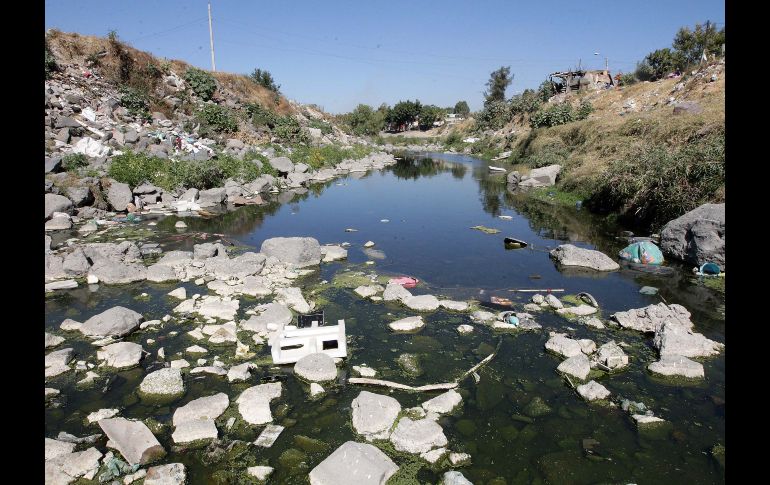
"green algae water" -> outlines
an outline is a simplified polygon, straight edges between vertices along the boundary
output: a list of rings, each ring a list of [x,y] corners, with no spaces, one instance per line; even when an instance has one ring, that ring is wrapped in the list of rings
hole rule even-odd
[[[75,385],[85,373],[69,371],[46,383],[62,392],[46,406],[46,437],[55,437],[61,430],[80,436],[102,432],[96,424],[86,425],[85,416],[102,408],[120,408],[120,416],[144,420],[169,454],[160,463],[184,462],[190,484],[252,483],[244,470],[251,465],[275,467],[270,483],[307,483],[307,473],[346,440],[361,440],[351,426],[351,402],[362,390],[391,395],[406,409],[440,394],[394,391],[346,383],[354,365],[366,364],[378,371],[377,378],[418,385],[453,381],[497,348],[495,359],[459,384],[462,407],[439,419],[452,451],[470,453],[472,464],[457,468],[474,484],[724,483],[724,463],[713,457],[712,448],[725,442],[725,353],[702,361],[706,378],[691,384],[655,378],[645,368],[658,358],[648,335],[610,327],[597,331],[548,311],[533,313],[542,330],[504,334],[470,321],[469,312],[436,311],[422,314],[427,325],[416,334],[392,334],[386,323],[416,314],[400,304],[363,300],[352,291],[366,275],[410,275],[422,281],[412,292],[475,302],[483,309],[492,295],[511,299],[519,310],[533,294],[508,291],[512,289],[564,289],[557,297],[588,291],[600,304],[602,320],[614,313],[663,301],[681,304],[691,312],[696,331],[724,343],[724,293],[693,276],[690,268],[671,263],[674,275],[660,276],[626,269],[604,274],[557,269],[546,251],[566,242],[602,251],[614,258],[626,242],[616,237],[622,229],[583,210],[549,204],[505,191],[505,175],[489,174],[487,163],[461,155],[409,154],[396,165],[379,172],[352,175],[317,185],[301,193],[279,194],[262,207],[245,207],[209,218],[183,218],[188,226],[184,233],[173,229],[178,217],[165,217],[150,229],[146,220],[126,229],[121,237],[161,243],[164,250],[191,249],[193,244],[223,238],[237,250],[258,251],[263,240],[279,236],[312,236],[323,244],[349,242],[347,261],[323,264],[318,271],[297,281],[307,299],[317,301],[330,324],[344,318],[350,345],[337,382],[323,385],[328,393],[312,401],[306,384],[292,376],[292,366],[272,367],[267,345],[255,346],[246,331],[238,337],[255,351],[258,367],[247,382],[230,384],[225,376],[183,373],[188,390],[170,404],[144,401],[136,391],[144,375],[165,365],[155,355],[163,346],[167,361],[183,357],[195,368],[197,357],[183,351],[198,342],[187,334],[194,322],[172,322],[135,332],[124,340],[140,343],[148,353],[138,368],[108,373],[87,389]],[[586,403],[555,370],[561,359],[544,351],[549,331],[566,331],[576,338],[590,338],[599,345],[611,340],[625,343],[631,365],[619,372],[595,377],[616,396],[643,403],[667,424],[652,431],[640,430],[621,408]],[[96,363],[94,345],[58,328],[66,317],[80,322],[117,304],[136,310],[152,321],[170,313],[179,302],[165,294],[182,285],[190,295],[209,291],[190,282],[164,284],[147,283],[60,291],[46,298],[46,331],[66,337],[78,360]],[[191,400],[223,391],[230,399],[230,408],[216,420],[220,446],[177,446],[171,441],[173,411]],[[253,442],[263,428],[238,420],[228,429],[228,418],[240,418],[234,401],[242,391],[269,378],[281,380],[284,393],[270,405],[276,422],[286,427],[271,449],[238,442]],[[376,443],[401,467],[398,483],[437,483],[443,472],[414,456],[396,452],[389,443]],[[232,345],[217,347],[206,343],[208,362],[215,356],[228,366],[236,364]],[[396,361],[405,352],[416,356],[421,372],[407,375]],[[272,300],[240,297],[239,320],[247,309]],[[526,249],[506,250],[503,241],[507,235],[528,242]],[[455,328],[464,323],[474,324],[474,333],[461,336]],[[480,225],[501,230],[489,235],[469,228]],[[657,296],[638,293],[643,285],[659,288]],[[376,252],[364,250],[363,243],[374,240]],[[106,452],[103,439],[95,446]]]

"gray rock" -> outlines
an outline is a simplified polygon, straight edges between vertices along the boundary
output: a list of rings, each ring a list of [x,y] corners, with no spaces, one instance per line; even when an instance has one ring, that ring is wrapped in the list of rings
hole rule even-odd
[[[420,404],[426,411],[441,414],[451,413],[462,401],[462,396],[455,390],[452,389],[448,391]]]
[[[402,302],[409,298],[413,296],[407,289],[400,285],[396,284],[388,284],[385,289],[382,296],[384,301],[393,301],[398,300]]]
[[[123,418],[101,419],[98,424],[115,447],[129,464],[147,464],[165,456],[166,452],[146,425],[140,421],[134,421]],[[146,477],[150,477],[151,468]]]
[[[304,356],[297,361],[294,367],[294,373],[305,380],[312,382],[319,382],[335,380],[337,376],[337,369],[335,364],[333,358],[326,354],[318,352]]]
[[[629,361],[629,357],[624,352],[620,346],[613,341],[610,341],[599,347],[596,358],[598,362],[600,362],[611,370],[619,369],[628,365]]]
[[[251,424],[258,425],[270,423],[273,420],[270,408],[270,401],[279,398],[282,391],[282,387],[280,382],[276,382],[254,386],[245,390],[236,400],[239,412],[245,421]]]
[[[68,484],[81,477],[89,481],[93,479],[98,471],[99,467],[99,462],[102,457],[102,453],[92,446],[84,451],[61,454],[45,462],[45,484]]]
[[[566,334],[552,332],[550,337],[545,346],[546,349],[553,352],[568,358],[576,356],[583,355],[582,349],[579,342],[566,336]]]
[[[556,164],[534,169],[528,175],[522,176],[518,185],[522,187],[546,187],[555,185],[557,177],[561,170],[561,166],[557,164]]]
[[[558,365],[557,370],[581,380],[585,380],[590,372],[590,363],[588,358],[585,354],[582,353],[568,358]]]
[[[436,310],[440,306],[439,301],[435,296],[431,295],[419,295],[417,296],[412,296],[403,300],[403,304],[407,306],[408,308],[419,311],[432,311]]]
[[[140,392],[148,395],[169,396],[176,396],[184,394],[185,390],[185,386],[179,369],[167,368],[163,368],[148,374],[142,381],[139,387]]]
[[[352,424],[354,429],[358,434],[362,434],[366,439],[370,441],[374,439],[387,439],[389,435],[393,423],[401,411],[401,406],[396,399],[388,396],[372,393],[367,391],[363,391],[352,401]]]
[[[268,257],[274,257],[282,262],[291,263],[299,267],[302,267],[320,264],[321,258],[321,251],[319,243],[316,239],[308,237],[278,237],[265,240],[261,246],[260,252]]]
[[[143,484],[146,485],[185,485],[187,476],[184,464],[180,463],[173,463],[159,466],[150,467],[147,471]]]
[[[310,485],[384,485],[392,475],[396,473],[399,467],[384,453],[373,445],[348,441],[342,445],[313,469],[309,474]]]
[[[193,259],[204,259],[219,256],[226,256],[227,252],[225,246],[221,243],[204,243],[200,244],[193,245]]]
[[[210,258],[206,260],[206,269],[218,279],[227,280],[234,277],[241,279],[252,275],[259,274],[264,267],[266,258],[263,254],[248,252],[231,259],[226,256],[222,257]]]
[[[340,246],[332,245],[320,246],[321,253],[323,257],[323,262],[330,262],[345,259],[347,258],[348,253],[346,249]]]
[[[147,272],[147,268],[140,264],[123,264],[112,261],[100,261],[94,263],[88,273],[97,277],[103,284],[124,284],[139,281],[146,279]]]
[[[547,294],[544,300],[549,306],[553,308],[558,310],[563,308],[563,303],[556,297],[552,294]]]
[[[71,369],[68,364],[72,359],[74,355],[74,351],[71,347],[59,350],[48,353],[45,357],[45,377],[53,377]]]
[[[133,202],[133,194],[128,184],[118,182],[113,179],[110,179],[110,186],[107,192],[107,199],[111,207],[116,211],[125,211],[128,204]]]
[[[45,331],[45,349],[55,347],[61,344],[65,339],[61,337],[53,335]]]
[[[145,279],[152,282],[165,282],[178,281],[179,279],[174,267],[160,264],[155,264],[146,268]]]
[[[667,223],[661,231],[661,249],[665,255],[699,266],[707,262],[712,262],[718,265],[723,272],[725,268],[725,203],[720,204],[705,204]]]
[[[521,179],[521,177],[518,171],[511,171],[513,172],[508,173],[506,177],[506,181],[507,185],[513,186],[517,186],[519,183]]]
[[[278,157],[274,158],[270,158],[269,163],[276,171],[286,173],[291,173],[294,169],[294,165],[290,159],[286,157]]]
[[[144,317],[139,313],[124,307],[116,306],[92,317],[85,321],[79,329],[84,335],[106,337],[106,336],[121,337],[130,333],[138,328]]]
[[[119,369],[130,368],[137,366],[141,360],[143,350],[141,345],[131,342],[117,342],[112,344],[108,345],[97,351],[97,359],[102,360],[107,367]]]
[[[77,248],[63,258],[63,268],[65,273],[70,276],[82,276],[89,270],[90,264],[81,248]]]
[[[45,196],[45,221],[51,218],[54,212],[59,212],[71,214],[73,205],[72,201],[67,197],[60,195],[47,193]]]
[[[674,322],[666,321],[659,327],[653,340],[653,345],[658,349],[661,356],[671,355],[675,355],[687,357],[706,357],[719,354],[725,345],[709,339],[699,333],[692,332],[689,328]]]
[[[56,212],[53,217],[45,223],[45,231],[60,230],[66,230],[71,228],[72,224],[71,220],[67,214],[59,215],[58,216]]]
[[[185,201],[194,202],[198,199],[199,191],[198,189],[194,188],[190,188],[185,191],[178,199],[180,201]]]
[[[575,266],[588,268],[600,271],[611,271],[619,269],[619,264],[604,254],[598,251],[579,248],[570,244],[565,244],[559,246],[550,252],[550,256],[563,266]]]
[[[226,192],[224,188],[214,188],[206,190],[200,191],[198,194],[198,198],[197,203],[202,207],[209,207],[221,205],[224,201],[226,197]]]
[[[426,418],[414,421],[407,417],[402,417],[399,421],[390,437],[390,440],[398,451],[403,451],[417,454],[429,451],[433,448],[445,446],[448,442],[440,425],[434,421]]]
[[[262,314],[257,316],[253,316],[248,320],[241,324],[244,329],[256,332],[274,331],[282,328],[291,322],[293,317],[291,312],[286,306],[279,303],[270,303]]]
[[[79,287],[77,281],[73,280],[67,280],[63,281],[57,281],[45,284],[45,291],[47,292],[57,290],[70,289]]]
[[[92,203],[94,199],[89,187],[79,186],[69,187],[64,190],[67,196],[73,203],[74,207],[81,207]]]
[[[183,423],[188,421],[209,419],[213,420],[219,417],[226,410],[229,405],[229,400],[226,394],[220,393],[211,396],[198,398],[189,402],[185,405],[179,408],[174,412],[172,421],[174,426],[178,426]]]
[[[703,365],[699,363],[680,355],[668,354],[660,357],[659,361],[649,364],[647,369],[654,373],[665,376],[676,376],[690,378],[704,378],[705,375]]]
[[[579,386],[577,386],[577,392],[587,401],[591,401],[605,399],[609,397],[611,393],[602,385],[593,380],[592,380],[587,383]]]
[[[45,173],[56,173],[62,171],[62,158],[58,156],[52,157],[45,157]]]
[[[423,321],[422,316],[412,316],[397,320],[388,324],[391,330],[398,332],[411,332],[420,329],[425,326],[425,322]]]
[[[439,485],[473,485],[461,472],[455,471],[448,471],[444,473],[444,474]]]
[[[633,309],[622,312],[617,312],[610,317],[622,327],[647,333],[656,332],[659,327],[666,321],[671,321],[689,329],[693,327],[693,323],[690,320],[690,313],[683,306],[676,304],[667,305],[663,303],[659,303],[638,309]]]

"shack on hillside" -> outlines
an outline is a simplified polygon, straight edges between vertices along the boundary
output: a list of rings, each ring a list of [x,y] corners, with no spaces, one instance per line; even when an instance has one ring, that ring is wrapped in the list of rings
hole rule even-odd
[[[605,89],[615,85],[609,70],[578,70],[580,69],[561,72],[555,72],[549,75],[549,79],[556,93],[570,93],[587,89],[592,90]]]

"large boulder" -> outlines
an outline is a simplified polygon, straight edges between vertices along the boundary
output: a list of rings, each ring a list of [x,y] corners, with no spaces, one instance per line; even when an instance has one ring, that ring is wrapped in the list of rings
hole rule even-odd
[[[665,255],[699,266],[707,262],[712,262],[718,265],[723,272],[725,268],[725,203],[720,204],[705,204],[667,223],[661,232],[661,248]]]
[[[562,167],[557,164],[556,164],[534,169],[528,175],[522,176],[518,184],[521,187],[546,187],[555,185],[557,177],[560,172]]]
[[[165,450],[147,426],[140,421],[134,421],[123,418],[101,419],[98,424],[112,443],[113,447],[119,451],[129,464],[133,465],[138,464],[144,465],[152,462],[166,455]]]
[[[111,179],[109,188],[107,191],[107,199],[111,206],[116,211],[125,211],[128,204],[133,202],[133,196],[132,191],[128,184],[118,182],[115,180]]]
[[[47,193],[45,196],[45,221],[51,218],[54,212],[59,212],[72,214],[73,202],[68,198],[64,196],[55,194]]]
[[[570,244],[563,244],[550,252],[550,256],[559,264],[563,266],[575,266],[588,268],[599,271],[611,271],[619,269],[619,264],[606,255],[599,251],[580,248]]]
[[[399,421],[390,437],[390,440],[398,451],[403,451],[417,454],[429,451],[433,448],[445,446],[448,442],[441,426],[436,422],[426,418],[414,421],[407,417],[402,417]]]
[[[125,284],[144,280],[147,276],[147,269],[144,265],[135,263],[131,264],[127,264],[105,261],[95,262],[88,273],[97,277],[99,281],[105,284]]]
[[[570,338],[565,333],[551,333],[549,340],[545,343],[545,348],[550,351],[567,358],[582,355],[582,347],[578,341]]]
[[[324,353],[319,352],[304,356],[297,361],[294,367],[294,371],[296,375],[310,382],[315,382],[330,381],[336,379],[337,375],[337,369],[333,358]]]
[[[196,399],[177,409],[173,416],[173,423],[176,428],[172,436],[175,443],[185,443],[205,439],[217,439],[218,433],[214,420],[225,411],[229,404],[229,400],[226,394],[219,393],[215,395]]]
[[[661,356],[660,360],[652,363],[648,365],[648,370],[655,374],[670,377],[675,376],[695,379],[705,377],[703,365],[699,363],[680,355],[675,355],[669,354]]]
[[[172,463],[151,467],[148,469],[143,482],[146,485],[184,485],[186,482],[186,472],[185,465],[181,463]]]
[[[163,368],[146,375],[139,387],[140,392],[147,395],[160,396],[178,396],[184,394],[185,390],[184,382],[179,369],[169,368]]]
[[[291,173],[294,169],[294,165],[290,159],[286,157],[277,157],[269,159],[269,163],[276,171],[284,173]]]
[[[642,308],[625,311],[621,312],[617,312],[610,317],[622,327],[648,333],[656,332],[663,324],[668,321],[673,322],[688,329],[692,328],[693,324],[690,320],[690,313],[683,306],[676,304],[667,305],[664,303],[658,303]]]
[[[223,203],[226,197],[226,190],[223,188],[211,188],[213,189],[203,190],[198,193],[198,198],[197,202],[200,207],[208,207],[217,206]]]
[[[137,312],[121,306],[116,306],[92,317],[85,321],[79,329],[84,335],[91,336],[104,336],[121,337],[128,334],[137,329],[144,319],[142,315]]]
[[[133,342],[117,342],[108,345],[97,351],[97,359],[104,361],[104,365],[108,367],[119,369],[131,368],[137,366],[142,357],[143,350],[141,345]]]
[[[281,329],[292,321],[293,316],[290,310],[285,305],[275,302],[268,305],[266,309],[259,316],[253,316],[248,320],[241,323],[242,328],[255,332],[262,332],[273,331]]]
[[[272,256],[285,263],[291,263],[299,267],[315,265],[320,264],[321,258],[321,251],[319,242],[316,239],[308,237],[276,237],[264,241],[261,246],[260,252],[268,257]]]
[[[244,420],[251,424],[258,425],[270,423],[273,419],[270,408],[270,401],[280,397],[282,390],[282,386],[280,382],[273,383],[261,384],[247,389],[235,400],[238,405],[238,410]]]
[[[374,439],[387,439],[394,421],[398,416],[401,411],[401,406],[399,402],[392,397],[373,393],[366,391],[362,391],[352,402],[352,422],[354,430],[370,441]]]
[[[724,345],[709,339],[699,333],[695,333],[690,329],[674,322],[666,321],[659,327],[653,340],[654,345],[659,351],[661,357],[668,355],[675,355],[687,357],[706,357],[718,354],[724,347]]]
[[[431,399],[422,403],[421,406],[427,411],[442,414],[448,413],[454,410],[462,401],[462,396],[456,391],[453,389],[450,390]]]
[[[342,445],[313,469],[309,474],[310,485],[384,485],[392,475],[396,473],[399,467],[384,453],[373,445],[348,441]]]

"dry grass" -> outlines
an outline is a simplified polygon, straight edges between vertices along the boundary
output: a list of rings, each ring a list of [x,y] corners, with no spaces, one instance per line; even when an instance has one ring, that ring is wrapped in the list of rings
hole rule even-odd
[[[90,55],[106,51],[107,55],[100,57],[100,69],[109,77],[115,77],[121,61],[112,53],[110,40],[106,38],[69,33],[52,30],[48,36],[49,47],[59,63],[85,66]],[[284,96],[280,96],[276,104],[274,92],[252,82],[244,75],[220,72],[212,73],[219,83],[219,90],[224,91],[239,99],[242,103],[257,102],[281,115],[294,114],[295,110]],[[121,41],[120,43],[124,51],[128,53],[132,59],[134,68],[138,70],[150,64],[161,66],[165,61],[178,76],[183,77],[190,64],[180,60],[161,60],[146,52],[138,50]],[[158,105],[157,110],[161,111],[165,109]]]

